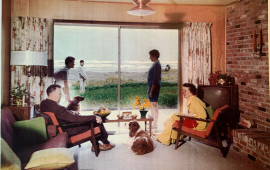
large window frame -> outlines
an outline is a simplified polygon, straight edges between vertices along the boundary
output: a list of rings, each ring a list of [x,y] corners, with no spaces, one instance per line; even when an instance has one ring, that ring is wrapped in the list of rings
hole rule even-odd
[[[74,24],[78,25],[82,24],[83,25],[87,24],[92,26],[95,27],[117,27],[118,29],[118,81],[118,104],[117,102],[118,107],[118,111],[120,114],[120,99],[121,73],[121,28],[134,29],[176,29],[178,30],[178,88],[177,92],[178,96],[178,102],[177,107],[178,111],[180,109],[179,104],[182,103],[182,97],[178,94],[182,91],[179,88],[179,84],[183,83],[182,82],[181,77],[181,73],[180,68],[181,70],[180,49],[181,45],[180,44],[180,37],[182,24],[180,23],[148,23],[128,22],[116,22],[96,21],[87,21],[67,20],[62,20],[54,19],[53,22],[53,45],[54,43],[54,25],[57,24],[66,25],[70,25]],[[53,61],[54,59],[54,46],[53,48]],[[52,72],[54,69],[54,64],[52,64]]]

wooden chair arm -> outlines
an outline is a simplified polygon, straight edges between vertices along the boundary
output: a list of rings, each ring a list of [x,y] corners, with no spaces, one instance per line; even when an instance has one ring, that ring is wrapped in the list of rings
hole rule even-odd
[[[91,126],[89,125],[93,124],[93,122],[78,122],[74,123],[71,123],[59,125],[56,126],[59,127],[66,129],[75,127],[84,126]]]
[[[180,117],[180,120],[182,118],[186,118],[200,121],[207,122],[211,122],[211,121],[215,122],[215,120],[209,119],[205,119],[199,118],[188,116],[176,114],[176,116]]]

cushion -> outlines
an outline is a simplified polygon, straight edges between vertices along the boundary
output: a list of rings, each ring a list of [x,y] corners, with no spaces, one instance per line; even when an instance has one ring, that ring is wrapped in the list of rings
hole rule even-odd
[[[197,136],[204,138],[208,137],[207,136],[205,132],[206,131],[198,131],[191,128],[188,128],[183,126],[182,129],[184,131],[188,133],[190,133]]]
[[[1,137],[1,170],[21,170],[21,162],[20,160],[16,155],[5,141]]]
[[[25,169],[31,170],[38,169],[62,169],[70,167],[75,161],[74,160],[72,151],[66,148],[50,148],[52,149],[47,149],[39,151],[34,152],[31,157],[30,160],[26,166]]]
[[[206,109],[209,119],[212,119],[213,116],[215,111],[212,106],[208,106],[207,108],[206,106]],[[207,122],[207,126],[206,127],[208,126],[210,122]]]
[[[216,120],[221,110],[226,109],[224,108],[230,107],[228,105],[224,105],[223,107],[216,109],[213,116],[212,115],[212,120],[215,120]],[[211,121],[209,125],[206,130],[206,132],[205,132],[207,136],[209,135],[213,126],[213,122]]]
[[[59,123],[57,119],[56,118],[55,114],[52,112],[44,112],[46,115],[47,113],[48,117],[49,115],[54,125],[59,125]],[[61,127],[58,127],[58,131],[61,133],[63,133],[63,131]]]
[[[35,113],[36,117],[43,117],[45,120],[45,124],[48,125],[53,125],[53,123],[50,118],[50,116],[41,112],[40,112],[39,108],[38,110],[35,110]]]
[[[211,119],[212,119],[213,116],[215,111],[212,106],[208,106],[207,108],[206,106],[206,110],[208,114],[210,120]]]
[[[75,143],[87,138],[91,137],[91,130],[89,130],[85,132],[71,137],[69,137],[68,142],[69,143],[75,144]],[[94,133],[97,134],[101,132],[99,127],[95,127],[94,129]]]
[[[47,140],[46,127],[45,123],[44,118],[40,117],[32,119],[29,120],[19,121],[18,121],[14,123],[14,127],[17,134],[17,144],[21,147],[34,144],[41,143]]]

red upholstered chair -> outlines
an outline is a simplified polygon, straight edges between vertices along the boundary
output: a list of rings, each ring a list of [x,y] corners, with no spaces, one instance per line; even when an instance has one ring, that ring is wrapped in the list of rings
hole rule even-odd
[[[96,141],[96,137],[100,135],[100,131],[99,127],[96,127],[94,128],[93,122],[87,122],[73,123],[61,125],[59,125],[58,121],[56,118],[54,113],[50,112],[42,112],[35,110],[35,113],[37,117],[41,117],[40,116],[44,117],[46,125],[47,124],[51,124],[56,126],[57,128],[58,133],[63,133],[62,127],[63,128],[71,128],[81,126],[90,126],[91,128],[91,129],[83,133],[73,136],[69,137],[68,140],[67,147],[69,148],[78,145],[80,146],[81,143],[92,140],[92,145],[93,145],[96,157],[98,156],[100,151]],[[48,134],[48,136],[52,136],[52,134]],[[96,135],[91,135],[94,134]]]
[[[178,131],[175,147],[176,150],[178,147],[179,139],[181,134],[187,136],[189,136],[189,140],[192,138],[194,138],[201,141],[219,148],[222,153],[223,157],[226,157],[232,141],[230,133],[229,120],[229,116],[231,112],[231,107],[227,105],[215,110],[215,112],[212,118],[213,119],[202,119],[180,115],[176,115],[180,117],[179,127],[175,127],[178,125],[175,122],[173,125],[173,129],[177,131]],[[181,125],[184,118],[207,122],[210,122],[208,126],[207,127],[206,131],[198,131]],[[229,141],[227,147],[223,147],[221,139],[221,134],[223,134]],[[211,132],[215,132],[216,139],[212,141],[213,133]],[[226,129],[226,131],[223,130]]]

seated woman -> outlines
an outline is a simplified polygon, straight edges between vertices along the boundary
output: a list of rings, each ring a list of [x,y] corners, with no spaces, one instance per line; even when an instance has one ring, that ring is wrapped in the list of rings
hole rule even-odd
[[[187,103],[186,103],[188,110],[188,114],[180,113],[176,113],[172,115],[169,119],[164,122],[164,131],[159,135],[154,135],[154,139],[155,138],[160,142],[166,145],[170,145],[171,143],[175,143],[175,141],[177,137],[177,131],[172,130],[173,126],[172,125],[176,122],[174,121],[178,121],[181,119],[175,114],[180,114],[182,115],[205,119],[207,116],[206,111],[206,107],[205,103],[195,96],[196,94],[196,87],[192,84],[188,83],[184,83],[186,84],[183,84],[183,97],[187,99]],[[183,123],[182,124],[183,126],[192,127],[196,130],[201,131],[205,131],[206,129],[206,122],[198,121],[193,121],[190,119],[185,119]],[[179,140],[183,139],[183,135],[181,135]]]

